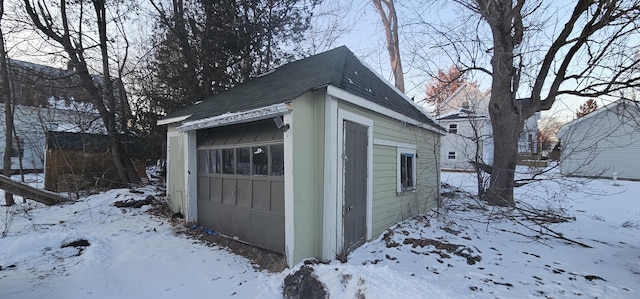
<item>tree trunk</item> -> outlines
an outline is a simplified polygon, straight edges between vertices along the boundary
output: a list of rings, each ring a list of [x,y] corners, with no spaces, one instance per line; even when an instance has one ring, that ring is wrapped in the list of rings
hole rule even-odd
[[[517,99],[515,93],[518,89],[519,81],[519,76],[514,65],[514,49],[521,41],[521,19],[513,16],[519,16],[519,11],[512,8],[512,1],[502,1],[476,0],[482,14],[491,28],[493,40],[493,55],[491,60],[492,72],[492,78],[491,95],[489,103],[489,114],[493,130],[494,156],[489,187],[482,198],[487,201],[489,205],[502,206],[515,206],[513,194],[515,169],[518,151],[518,139],[524,125],[521,105]],[[523,0],[517,1],[520,5]]]
[[[380,16],[385,32],[387,44],[387,48],[390,60],[391,68],[394,75],[395,85],[401,92],[405,92],[403,69],[401,62],[399,47],[398,26],[397,17],[394,4],[394,0],[372,0],[372,1]],[[387,14],[382,6],[383,2],[388,10]]]
[[[110,74],[110,66],[108,49],[107,22],[107,13],[104,1],[94,1],[94,7],[96,12],[102,63],[102,82],[103,88],[102,101],[108,107],[107,111],[100,115],[104,115],[105,125],[112,144],[112,154],[114,158],[114,163],[117,169],[120,179],[123,184],[132,183],[138,183],[140,179],[127,152],[122,143],[120,134],[116,127],[116,118],[117,104],[124,105],[126,97],[122,94],[119,95],[119,101],[116,100],[112,78]],[[120,117],[126,117],[124,114]]]
[[[494,145],[492,172],[490,176],[490,185],[481,198],[487,201],[488,204],[494,206],[515,206],[515,202],[513,196],[515,167],[517,162],[518,146],[518,138],[524,126],[524,122],[517,120],[509,122],[517,125],[506,125],[498,119],[492,117],[492,122]]]
[[[7,59],[4,42],[4,36],[0,25],[0,68],[1,92],[3,98],[5,111],[5,147],[3,159],[3,172],[5,176],[11,176],[11,157],[13,146],[13,136],[12,132],[14,131],[12,99],[10,93],[10,89]],[[13,194],[5,191],[5,202],[6,206],[11,206],[15,204]],[[0,24],[4,13],[4,0],[0,0]]]

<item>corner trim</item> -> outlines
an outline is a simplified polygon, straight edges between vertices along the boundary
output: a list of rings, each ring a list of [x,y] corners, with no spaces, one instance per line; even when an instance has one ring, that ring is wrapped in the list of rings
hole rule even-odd
[[[183,132],[185,136],[184,150],[185,172],[185,204],[184,202],[185,210],[185,218],[187,222],[197,222],[197,163],[196,159],[197,155],[196,131]]]
[[[323,211],[322,260],[329,261],[334,259],[337,255],[337,213],[338,189],[337,184],[339,155],[338,154],[338,140],[337,136],[338,128],[338,118],[337,114],[338,108],[338,103],[336,99],[326,93],[325,98],[325,114],[324,167],[324,192]]]
[[[285,167],[284,172],[284,195],[285,233],[285,259],[288,267],[293,267],[295,259],[295,204],[294,191],[295,179],[293,171],[293,147],[294,149],[293,140],[295,126],[293,126],[283,134],[284,152],[284,163]],[[293,112],[283,114],[283,121],[286,123],[292,123],[293,119]]]

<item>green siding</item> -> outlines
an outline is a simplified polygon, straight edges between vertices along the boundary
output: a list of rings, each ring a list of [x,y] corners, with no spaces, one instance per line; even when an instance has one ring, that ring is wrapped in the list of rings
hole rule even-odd
[[[185,167],[184,162],[184,144],[185,140],[184,136],[176,131],[176,126],[171,124],[168,128],[168,154],[167,152],[168,162],[167,168],[168,170],[167,175],[169,206],[173,212],[178,212],[185,213],[184,208],[185,185],[184,178],[184,171]]]
[[[294,264],[305,258],[321,256],[322,240],[323,191],[324,149],[324,91],[306,93],[292,102],[293,107],[291,128],[293,135],[293,159],[294,195],[294,228],[295,232],[294,249]],[[292,167],[288,165],[284,167]]]
[[[416,191],[400,194],[396,193],[396,181],[397,147],[374,144],[373,153],[374,158],[373,165],[372,233],[374,238],[384,232],[387,228],[400,221],[430,210],[437,207],[440,178],[437,163],[439,150],[438,146],[440,135],[431,131],[390,118],[369,110],[363,109],[339,100],[339,108],[358,114],[373,120],[373,138],[401,143],[416,145],[417,149]]]

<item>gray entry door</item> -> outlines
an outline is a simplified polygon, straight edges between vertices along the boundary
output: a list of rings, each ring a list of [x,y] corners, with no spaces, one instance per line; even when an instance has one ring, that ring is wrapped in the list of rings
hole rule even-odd
[[[343,213],[343,225],[344,247],[345,253],[350,252],[365,242],[366,236],[366,205],[367,183],[367,150],[368,138],[367,127],[348,121],[344,121],[344,150],[343,163],[344,171],[343,188],[344,192]]]

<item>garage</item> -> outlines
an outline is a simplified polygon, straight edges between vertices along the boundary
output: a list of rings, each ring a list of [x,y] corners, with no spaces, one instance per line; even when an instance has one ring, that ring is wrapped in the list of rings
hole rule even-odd
[[[214,230],[219,233],[279,253],[284,253],[284,158],[283,131],[277,128],[272,118],[248,123],[198,130],[197,135],[197,162],[198,166],[197,191],[197,206],[198,212],[197,221],[201,226]]]
[[[383,80],[344,46],[293,62],[163,117],[157,125],[167,125],[167,197],[172,211],[183,213],[185,222],[192,222],[238,240],[283,254],[287,265],[291,267],[309,257],[325,261],[346,257],[351,251],[368,240],[374,239],[395,223],[437,207],[440,184],[438,150],[443,130],[415,103]]]

